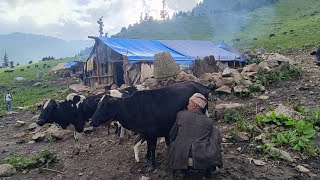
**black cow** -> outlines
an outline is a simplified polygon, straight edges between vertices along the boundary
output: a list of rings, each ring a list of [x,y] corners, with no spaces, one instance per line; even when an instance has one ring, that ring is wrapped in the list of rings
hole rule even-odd
[[[269,35],[269,38],[274,37],[275,37],[275,34],[273,33]]]
[[[3,72],[8,73],[13,73],[15,71],[13,70],[6,70]]]
[[[38,68],[38,65],[35,65],[35,68]]]
[[[24,69],[20,69],[20,71],[24,71]]]
[[[208,98],[210,90],[201,84],[196,82],[189,81],[187,82],[179,83],[166,87],[152,90],[138,91],[128,98],[116,98],[108,96],[105,96],[99,101],[98,108],[92,118],[91,126],[92,125],[96,127],[104,123],[109,122],[113,119],[117,119],[126,129],[132,130],[142,135],[142,137],[146,139],[148,148],[146,156],[149,165],[148,170],[153,170],[155,166],[155,154],[157,137],[165,137],[168,146],[168,136],[171,128],[175,122],[177,113],[187,108],[187,105],[190,97],[195,93],[201,93],[207,98]]]
[[[319,47],[316,53],[316,62],[319,66],[320,64],[320,49]]]

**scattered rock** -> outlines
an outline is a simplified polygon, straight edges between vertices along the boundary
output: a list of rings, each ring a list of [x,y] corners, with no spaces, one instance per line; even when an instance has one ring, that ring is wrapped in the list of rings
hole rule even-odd
[[[236,136],[237,141],[240,142],[248,141],[250,136],[249,135],[247,132],[238,132],[238,134]]]
[[[231,77],[232,76],[232,72],[230,68],[228,68],[224,69],[224,71],[222,73],[222,77]]]
[[[43,140],[45,136],[45,133],[44,133],[38,132],[40,133],[36,133],[36,134],[32,136],[32,140],[37,141],[35,142]]]
[[[195,76],[191,74],[187,74],[190,80],[196,80],[198,78],[196,77]]]
[[[310,170],[301,165],[299,165],[295,167],[296,170],[303,173],[307,173],[311,171]]]
[[[244,80],[242,84],[247,88],[251,85],[253,85],[253,83],[249,80]]]
[[[60,129],[57,125],[53,124],[45,131],[45,132],[49,134],[52,134],[60,130]]]
[[[151,178],[149,177],[143,176],[138,179],[140,180],[151,180]]]
[[[36,82],[38,83],[33,84],[33,87],[38,87],[42,85],[42,83],[40,82]]]
[[[280,153],[281,157],[286,160],[290,162],[294,162],[295,160],[291,157],[289,153],[285,151],[272,147],[270,148],[270,152],[279,153]]]
[[[21,133],[16,134],[12,137],[17,138],[21,138],[27,134],[25,132],[21,132]]]
[[[28,130],[32,131],[33,130],[37,128],[38,127],[40,127],[35,123],[33,123],[29,125]]]
[[[215,92],[222,93],[231,94],[231,88],[228,86],[223,86],[215,90]]]
[[[279,104],[277,108],[273,111],[278,115],[282,114],[293,118],[297,120],[301,119],[302,118],[304,117],[301,115],[302,114],[298,112],[281,104]],[[268,112],[267,115],[269,115],[273,112]]]
[[[268,61],[277,61],[281,63],[285,62],[291,64],[289,65],[294,65],[295,63],[293,60],[287,57],[277,53],[274,54],[268,57]]]
[[[251,92],[243,85],[238,85],[234,87],[234,92],[240,94],[247,94]]]
[[[254,64],[250,64],[245,67],[244,68],[242,72],[242,74],[245,72],[257,72],[257,67],[258,69],[257,64],[253,63]]]
[[[22,81],[26,79],[23,77],[15,77],[14,80],[18,81]]]
[[[254,159],[251,160],[255,163],[253,164],[255,164],[259,166],[267,165],[266,164],[266,163],[260,160]]]
[[[264,133],[260,134],[260,135],[255,137],[256,142],[257,141],[262,140],[265,136],[265,134]]]
[[[224,81],[221,75],[217,73],[212,73],[212,79],[216,86],[217,87],[219,88],[225,85]]]
[[[201,78],[202,79],[209,81],[212,81],[213,77],[211,73],[206,73],[202,75]],[[178,76],[177,79],[179,76],[178,74]]]
[[[17,121],[15,124],[16,127],[20,127],[26,124],[25,123],[24,121]]]
[[[30,141],[26,144],[34,144],[35,142],[33,139],[32,141]]]
[[[60,139],[65,140],[73,137],[73,132],[69,130],[59,130],[57,131],[56,131],[52,133],[52,137],[57,138],[55,139]]]
[[[222,78],[225,85],[230,86],[234,86],[235,84],[235,82],[233,78],[231,77],[225,77],[223,78]]]
[[[261,100],[265,100],[269,99],[269,96],[266,96],[262,95],[257,98]]]
[[[264,86],[260,84],[258,85],[259,87],[260,92],[265,92],[266,90]]]
[[[187,81],[191,80],[188,74],[183,71],[181,71],[177,76],[175,80],[179,82]]]
[[[79,173],[79,176],[83,176],[85,174],[83,173]]]
[[[7,177],[12,175],[16,173],[16,170],[12,165],[8,164],[1,164],[0,167],[0,177]]]
[[[224,110],[228,111],[232,111],[230,110],[238,108],[246,106],[244,104],[236,103],[231,103],[229,104],[219,104],[215,106],[215,110],[218,111]]]

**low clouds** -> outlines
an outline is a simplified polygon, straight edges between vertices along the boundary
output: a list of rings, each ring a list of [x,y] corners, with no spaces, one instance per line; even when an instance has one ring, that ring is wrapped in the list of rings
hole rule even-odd
[[[1,0],[0,3],[0,22],[1,26],[0,30],[0,34],[4,34],[14,32],[25,32],[59,37],[66,40],[87,39],[87,35],[98,35],[98,24],[95,22],[102,16],[104,16],[103,20],[105,24],[104,31],[113,34],[117,33],[124,26],[138,22],[141,12],[147,12],[156,18],[159,18],[159,13],[162,7],[161,0],[76,0]],[[192,9],[200,0],[168,0],[167,4],[170,13],[182,10],[186,11]]]

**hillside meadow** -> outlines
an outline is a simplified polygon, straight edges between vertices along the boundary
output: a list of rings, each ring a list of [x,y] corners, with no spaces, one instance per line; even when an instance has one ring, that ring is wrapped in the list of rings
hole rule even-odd
[[[35,107],[36,103],[38,103],[45,99],[52,98],[61,99],[63,98],[56,95],[58,92],[65,91],[68,87],[64,85],[59,85],[59,82],[55,82],[52,75],[50,75],[50,69],[55,66],[59,63],[63,63],[72,61],[77,60],[74,58],[64,58],[66,59],[57,60],[43,61],[35,63],[24,65],[17,66],[13,68],[14,72],[12,73],[5,73],[4,71],[11,68],[4,68],[0,69],[0,91],[3,98],[7,89],[10,89],[13,95],[13,110],[15,111],[21,109],[31,109]],[[4,115],[6,112],[5,110],[4,97],[3,100],[0,104],[0,115]],[[44,71],[44,76],[40,78],[36,77],[40,71]],[[22,77],[25,79],[20,81],[14,79],[17,77]],[[49,68],[43,68],[44,63],[52,67]],[[41,85],[34,87],[33,85],[38,82],[41,82]],[[36,68],[35,65],[38,65],[39,68]],[[25,71],[21,71],[22,68]],[[26,68],[29,66],[31,68]]]

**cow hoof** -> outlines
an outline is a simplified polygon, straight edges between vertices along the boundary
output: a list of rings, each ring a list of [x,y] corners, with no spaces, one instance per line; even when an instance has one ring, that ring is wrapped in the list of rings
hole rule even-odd
[[[147,172],[151,172],[155,170],[155,167],[153,166],[148,166],[147,168]]]
[[[80,149],[74,149],[73,152],[74,155],[79,155],[80,153]]]
[[[118,141],[118,145],[122,145],[123,144],[122,141],[124,140],[120,139]]]

